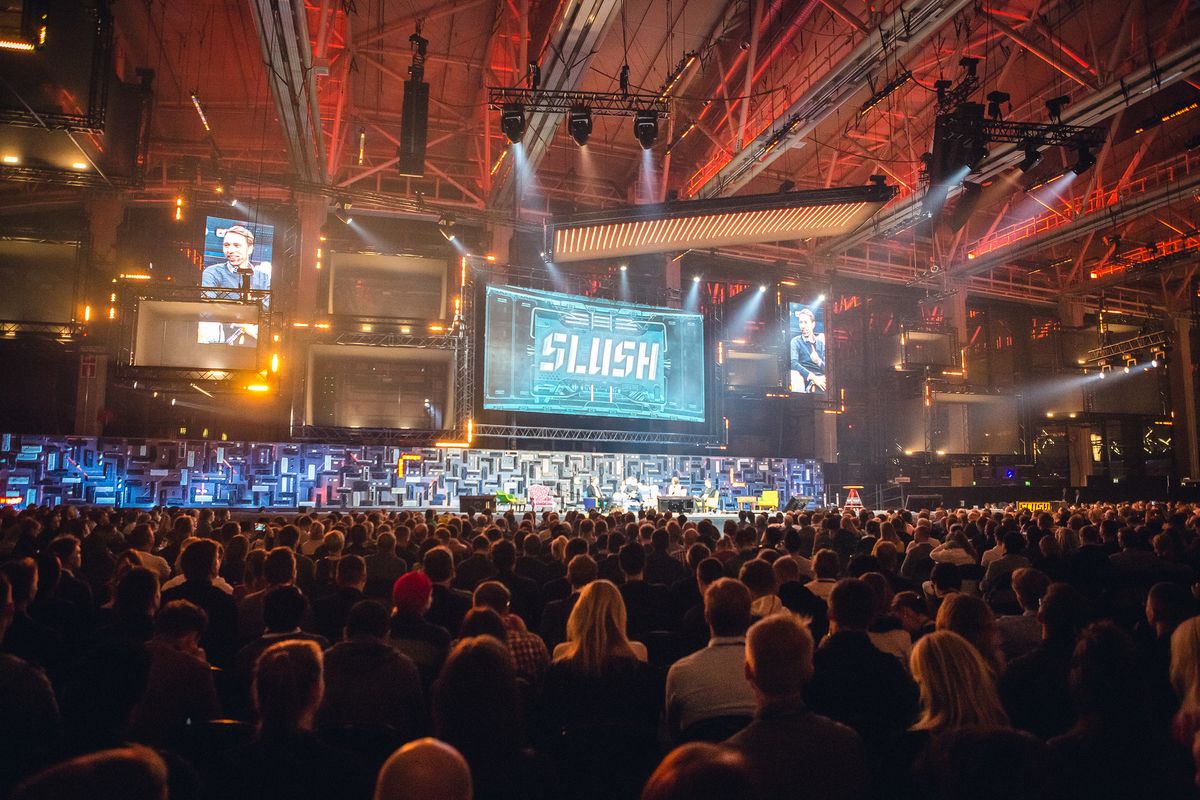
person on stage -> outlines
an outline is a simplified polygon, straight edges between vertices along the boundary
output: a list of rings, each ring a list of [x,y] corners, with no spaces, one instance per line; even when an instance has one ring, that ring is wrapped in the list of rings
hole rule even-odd
[[[686,489],[680,482],[679,478],[677,476],[672,478],[666,492],[667,497],[685,497],[689,495]]]
[[[254,264],[251,260],[254,249],[254,234],[246,226],[234,225],[224,230],[222,245],[225,261],[205,267],[202,276],[201,287],[210,287],[239,290],[243,287],[243,278],[249,278],[249,289],[257,291],[265,291],[270,289],[271,275],[271,267],[269,263]],[[207,292],[204,296],[216,299],[239,299],[239,295],[231,292]]]

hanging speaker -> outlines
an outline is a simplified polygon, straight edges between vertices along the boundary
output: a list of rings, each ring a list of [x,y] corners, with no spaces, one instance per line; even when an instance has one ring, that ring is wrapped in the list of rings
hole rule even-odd
[[[424,177],[424,165],[427,136],[429,85],[422,81],[414,79],[404,81],[404,93],[399,147],[397,153],[399,174],[414,177]]]

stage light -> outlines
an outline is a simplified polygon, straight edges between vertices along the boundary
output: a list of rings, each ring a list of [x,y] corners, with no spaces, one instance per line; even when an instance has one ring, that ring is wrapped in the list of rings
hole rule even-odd
[[[568,129],[571,136],[579,146],[586,146],[589,137],[593,129],[592,113],[590,108],[582,105],[577,105],[570,110],[568,117]]]
[[[618,269],[622,272],[626,272],[628,268],[626,264],[621,264]]]
[[[438,220],[438,229],[442,236],[448,241],[452,243],[456,241],[456,234],[452,231],[456,221],[452,215],[444,214]]]
[[[693,283],[697,283],[696,284],[700,283],[701,279],[702,278],[698,275],[694,275],[696,276],[693,276]]]
[[[181,221],[183,216],[183,196],[176,196],[174,217],[175,221]]]
[[[270,386],[262,383],[248,384],[244,388],[248,391],[256,393],[265,393],[270,391]]]
[[[977,77],[977,68],[980,61],[978,57],[964,56],[960,60],[959,64],[964,70],[968,78],[973,78]]]
[[[3,156],[2,160],[4,164],[15,165],[20,163],[19,157],[15,155],[8,154]]]
[[[759,292],[764,294],[767,290],[767,286],[765,284],[761,284],[759,288]]]
[[[634,126],[634,136],[644,150],[650,150],[658,139],[658,118],[655,111],[640,110],[635,113]]]
[[[1076,163],[1072,166],[1071,171],[1077,175],[1081,175],[1096,164],[1096,158],[1091,152],[1090,148],[1086,145],[1079,145],[1077,152],[1077,158]]]
[[[501,129],[510,143],[515,144],[520,143],[526,128],[526,121],[523,103],[505,103],[501,112]]]
[[[630,69],[628,64],[623,64],[619,72],[619,88],[622,95],[628,95],[630,86]]]
[[[1039,148],[1040,144],[1035,140],[1028,140],[1022,144],[1022,149],[1024,153],[1024,158],[1019,162],[1018,167],[1022,173],[1028,173],[1042,162],[1043,158]]]
[[[1070,98],[1066,95],[1062,95],[1048,100],[1045,104],[1050,120],[1057,124],[1062,124],[1062,109],[1070,103]]]
[[[366,132],[365,128],[360,127],[358,134],[358,146],[356,162],[358,166],[364,165],[365,157]]]
[[[800,239],[840,235],[856,228],[898,193],[895,187],[872,185],[704,200],[678,201],[661,204],[646,204],[556,218],[547,228],[547,244],[552,245],[553,258],[560,263],[597,259],[616,259],[627,256]]]
[[[537,91],[540,87],[541,75],[541,70],[539,64],[535,61],[530,61],[528,65],[529,83],[530,87],[533,91]]]
[[[989,93],[986,97],[988,102],[987,109],[987,113],[990,118],[996,121],[1002,121],[1003,115],[1001,105],[1010,102],[1011,97],[1008,93],[997,90]]]
[[[71,168],[77,171],[83,171],[87,170],[89,165],[85,162],[81,161],[75,161],[71,163]]]

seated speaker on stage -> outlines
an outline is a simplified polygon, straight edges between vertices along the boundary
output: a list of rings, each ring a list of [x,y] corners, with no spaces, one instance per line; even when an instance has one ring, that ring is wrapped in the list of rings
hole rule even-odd
[[[603,494],[601,489],[594,478],[587,479],[582,491],[583,505],[586,510],[591,510],[597,508],[603,498]]]
[[[685,497],[689,495],[686,489],[680,482],[679,477],[672,477],[671,481],[667,489],[666,496],[671,497]]]
[[[707,511],[715,511],[719,509],[719,490],[713,486],[711,479],[706,479],[703,492],[701,494],[701,507]]]

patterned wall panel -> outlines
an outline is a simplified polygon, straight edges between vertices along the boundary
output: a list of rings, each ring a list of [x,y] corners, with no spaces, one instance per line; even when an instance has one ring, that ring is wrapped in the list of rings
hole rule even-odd
[[[0,436],[0,502],[51,504],[68,503],[131,506],[171,505],[293,509],[301,506],[332,507],[457,506],[459,496],[507,492],[524,498],[532,485],[546,485],[562,507],[580,505],[586,483],[593,481],[609,496],[632,477],[648,495],[662,490],[676,476],[692,495],[700,495],[707,479],[720,489],[723,507],[733,509],[737,498],[776,489],[784,500],[793,495],[820,498],[824,488],[820,463],[811,460],[467,449],[405,449],[393,446],[105,439],[4,434]]]

